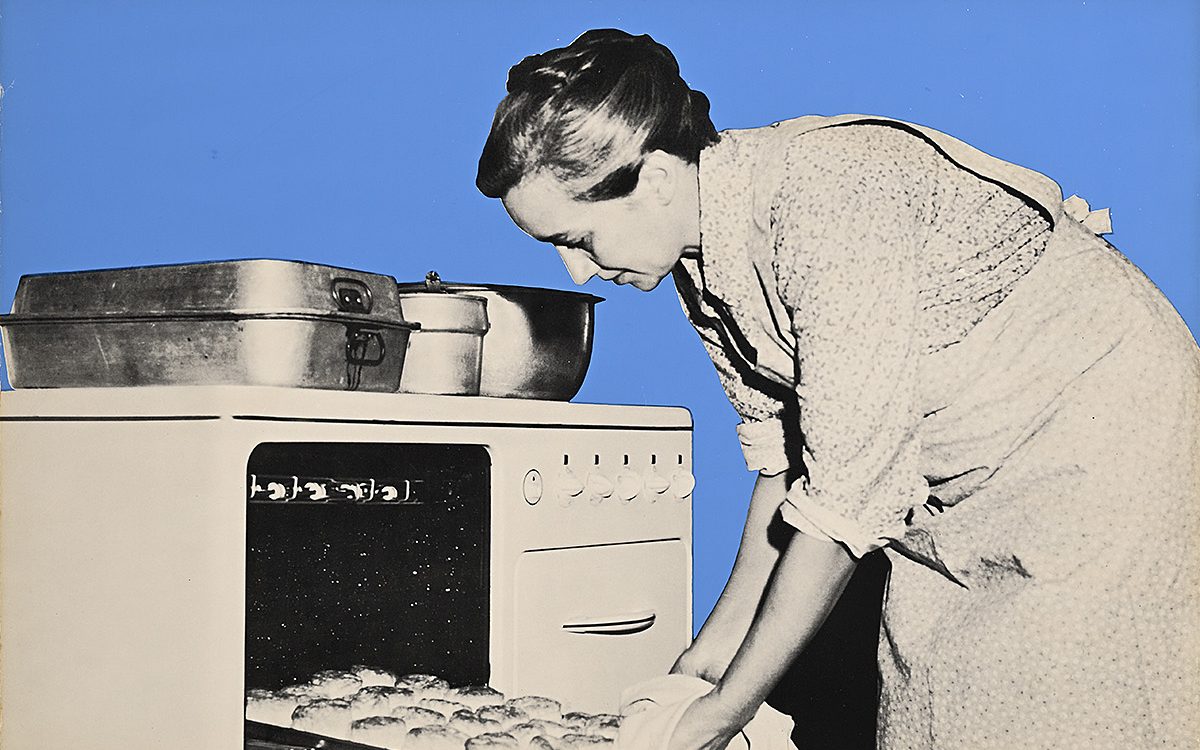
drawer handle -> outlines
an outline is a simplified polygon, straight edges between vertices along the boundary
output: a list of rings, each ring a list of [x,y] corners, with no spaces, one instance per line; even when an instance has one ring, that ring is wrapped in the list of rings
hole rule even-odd
[[[626,615],[584,619],[565,624],[561,627],[568,632],[579,634],[616,635],[629,635],[643,632],[651,628],[656,620],[656,614],[652,611],[648,610]]]

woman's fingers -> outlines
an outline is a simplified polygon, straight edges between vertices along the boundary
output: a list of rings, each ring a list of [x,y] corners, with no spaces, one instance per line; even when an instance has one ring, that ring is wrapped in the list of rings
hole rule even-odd
[[[685,712],[671,737],[667,750],[723,750],[742,728],[727,707],[722,706],[718,695],[713,691],[696,700]]]

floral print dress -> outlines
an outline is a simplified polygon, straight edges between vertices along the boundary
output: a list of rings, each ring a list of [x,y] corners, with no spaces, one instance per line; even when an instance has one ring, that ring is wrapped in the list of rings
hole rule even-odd
[[[892,563],[879,650],[882,685],[878,729],[881,748],[1192,747],[1200,732],[1198,508],[1200,504],[1200,349],[1168,301],[1128,260],[1094,233],[1107,219],[1075,198],[1063,204],[1056,185],[1037,174],[994,159],[938,132],[876,117],[807,118],[757,130],[728,131],[700,156],[702,255],[681,261],[674,274],[679,295],[743,421],[739,433],[750,469],[789,474],[790,488],[780,515],[799,531],[839,541],[857,556],[883,546]]]

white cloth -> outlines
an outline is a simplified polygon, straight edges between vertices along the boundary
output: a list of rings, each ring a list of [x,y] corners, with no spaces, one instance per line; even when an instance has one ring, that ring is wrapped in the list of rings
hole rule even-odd
[[[620,712],[623,717],[616,742],[616,750],[665,750],[682,716],[695,701],[712,690],[713,685],[702,679],[687,675],[673,674],[654,678],[628,688],[622,695]],[[727,746],[728,750],[797,750],[790,737],[794,724],[789,717],[764,704],[750,722]]]

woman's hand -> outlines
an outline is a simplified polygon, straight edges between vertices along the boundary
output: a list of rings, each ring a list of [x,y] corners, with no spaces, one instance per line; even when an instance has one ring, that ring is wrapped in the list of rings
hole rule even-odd
[[[799,533],[793,536],[780,560],[763,606],[756,616],[744,640],[713,690],[699,699],[685,711],[668,745],[668,750],[722,750],[752,718],[788,666],[811,639],[840,595],[857,562],[838,544]]]
[[[729,743],[753,716],[752,712],[748,717],[738,707],[725,704],[718,691],[714,690],[698,699],[685,711],[671,737],[668,744],[668,750],[724,750]]]

